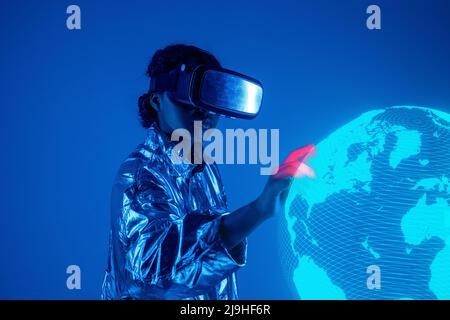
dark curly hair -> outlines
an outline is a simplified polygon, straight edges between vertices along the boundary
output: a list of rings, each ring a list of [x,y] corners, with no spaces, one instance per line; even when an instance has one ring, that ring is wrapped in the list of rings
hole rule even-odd
[[[213,67],[221,67],[219,61],[211,54],[193,45],[176,44],[167,46],[164,49],[160,49],[155,52],[147,68],[146,74],[150,78],[160,74],[168,72],[174,68],[180,66],[184,63],[190,65],[197,65],[201,64]],[[156,112],[149,103],[149,93],[143,94],[145,95],[140,96],[138,101],[140,121],[143,127],[147,128],[151,126],[154,121],[157,121],[157,116]]]

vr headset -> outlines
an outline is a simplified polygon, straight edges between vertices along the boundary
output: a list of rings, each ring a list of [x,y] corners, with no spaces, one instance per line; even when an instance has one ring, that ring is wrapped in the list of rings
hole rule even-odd
[[[260,110],[262,101],[263,91],[262,84],[255,79],[233,71],[221,68],[213,68],[200,65],[193,67],[189,67],[183,63],[179,68],[175,68],[168,73],[162,74],[151,78],[149,93],[150,92],[166,91],[171,99],[181,103],[188,104],[206,111],[230,117],[249,119],[256,117]]]

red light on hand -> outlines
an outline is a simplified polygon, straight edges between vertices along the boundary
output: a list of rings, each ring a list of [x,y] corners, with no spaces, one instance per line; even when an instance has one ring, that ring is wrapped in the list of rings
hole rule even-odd
[[[316,151],[315,145],[311,144],[304,147],[298,149],[290,153],[286,160],[279,166],[274,170],[274,177],[278,179],[288,176],[294,177],[298,177],[307,176],[311,178],[315,178],[315,171],[305,163],[310,158],[315,155]]]

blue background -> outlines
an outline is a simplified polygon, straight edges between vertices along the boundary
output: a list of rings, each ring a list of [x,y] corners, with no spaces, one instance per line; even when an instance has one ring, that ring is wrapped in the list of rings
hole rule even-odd
[[[137,97],[147,90],[146,66],[155,50],[168,44],[180,42],[194,44],[215,53],[225,67],[251,75],[261,80],[265,87],[263,111],[255,121],[224,120],[220,127],[280,128],[281,158],[293,149],[309,143],[316,143],[340,126],[366,110],[394,105],[423,105],[450,112],[450,29],[448,1],[283,1],[93,1],[0,1],[1,62],[0,83],[1,178],[0,183],[0,298],[62,299],[99,298],[104,269],[106,265],[110,189],[115,173],[123,159],[146,136],[137,119]],[[283,274],[278,247],[278,217],[259,228],[249,239],[248,265],[238,273],[241,299],[294,299]],[[259,175],[259,166],[249,165],[222,165],[221,169],[231,208],[236,208],[256,198],[267,178]],[[366,7],[374,3],[382,9],[382,31],[366,29]],[[71,31],[66,28],[66,7],[74,3],[81,7],[82,30]],[[66,266],[78,264],[82,271],[82,290],[66,289]]]

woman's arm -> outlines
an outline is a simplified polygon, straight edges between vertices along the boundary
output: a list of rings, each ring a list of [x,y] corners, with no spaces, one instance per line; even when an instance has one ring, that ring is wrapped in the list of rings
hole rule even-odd
[[[253,232],[259,225],[279,212],[283,211],[286,198],[288,194],[289,188],[293,178],[290,176],[282,178],[276,178],[271,175],[262,193],[258,198],[247,205],[223,217],[220,229],[221,236],[225,245],[229,250],[233,248]]]

